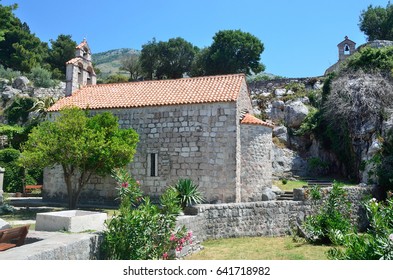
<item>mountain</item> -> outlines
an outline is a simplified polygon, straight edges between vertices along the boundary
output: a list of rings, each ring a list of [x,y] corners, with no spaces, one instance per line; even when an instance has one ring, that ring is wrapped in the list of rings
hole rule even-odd
[[[92,59],[95,65],[95,67],[101,70],[101,72],[98,76],[99,79],[103,79],[109,76],[109,75],[121,73],[122,74],[127,74],[126,72],[119,70],[121,64],[121,60],[127,56],[133,54],[139,54],[141,51],[128,48],[123,48],[119,49],[116,49],[98,53],[92,55]]]

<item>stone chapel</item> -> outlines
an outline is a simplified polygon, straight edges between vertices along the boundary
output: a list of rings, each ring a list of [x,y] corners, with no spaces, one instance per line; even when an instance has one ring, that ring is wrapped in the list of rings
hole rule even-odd
[[[108,111],[118,117],[120,126],[124,128],[133,128],[138,133],[140,138],[134,160],[127,167],[135,179],[140,181],[143,192],[154,197],[162,194],[165,188],[173,184],[180,178],[190,178],[198,185],[207,202],[212,203],[262,201],[262,193],[272,185],[272,125],[254,117],[245,75],[240,74],[161,80],[95,85],[95,75],[91,65],[90,53],[86,40],[77,47],[77,57],[66,64],[72,68],[70,80],[70,93],[51,107],[48,111],[55,112],[66,106],[74,105],[84,109],[88,108],[93,113]],[[80,199],[81,204],[112,204],[116,196],[115,183],[110,176],[103,178],[98,176],[91,179]],[[60,167],[45,168],[43,194],[44,200],[55,201],[65,201],[66,191]]]

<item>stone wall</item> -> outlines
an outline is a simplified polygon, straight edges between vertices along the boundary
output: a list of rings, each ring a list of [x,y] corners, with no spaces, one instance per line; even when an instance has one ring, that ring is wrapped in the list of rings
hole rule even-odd
[[[296,197],[297,201],[271,201],[240,203],[213,205],[204,205],[196,206],[198,213],[196,216],[190,216],[184,217],[178,220],[178,225],[184,225],[200,240],[237,237],[250,236],[282,236],[290,234],[296,222],[300,222],[304,220],[306,216],[316,212],[319,208],[321,204],[310,200],[306,194],[308,189],[298,189]],[[372,189],[367,187],[350,187],[346,188],[348,192],[348,197],[352,204],[352,218],[353,222],[358,224],[363,230],[367,222],[364,210],[360,205],[360,203],[364,197],[372,193]],[[321,190],[326,194],[329,192],[329,187]]]
[[[275,93],[276,89],[283,89],[287,86],[293,83],[300,83],[305,85],[306,89],[318,89],[321,85],[321,81],[322,77],[307,77],[305,78],[283,78],[267,80],[259,81],[253,81],[248,83],[249,90],[252,96],[265,93],[265,94],[270,93]]]
[[[264,188],[271,188],[272,184],[272,153],[271,128],[258,125],[250,125],[242,124],[241,127],[241,166],[241,202],[254,201],[261,201]]]

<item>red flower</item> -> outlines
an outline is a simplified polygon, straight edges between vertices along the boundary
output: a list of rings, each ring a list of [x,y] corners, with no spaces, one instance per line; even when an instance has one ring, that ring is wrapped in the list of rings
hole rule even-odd
[[[169,253],[165,252],[162,257],[163,257],[164,260],[167,260],[168,258],[168,254]]]
[[[123,182],[121,186],[124,188],[127,188],[128,186],[128,182]]]

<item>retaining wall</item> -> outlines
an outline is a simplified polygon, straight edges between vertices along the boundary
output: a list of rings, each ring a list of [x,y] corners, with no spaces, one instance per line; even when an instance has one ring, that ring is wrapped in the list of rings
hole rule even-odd
[[[201,241],[208,239],[212,239],[249,236],[282,236],[290,234],[295,225],[295,222],[301,223],[306,217],[313,213],[316,213],[327,196],[331,188],[322,188],[323,199],[319,201],[313,201],[308,197],[309,189],[296,189],[295,196],[296,201],[271,201],[207,205],[196,206],[198,213],[196,216],[185,216],[178,220],[178,225],[184,225]],[[360,203],[367,195],[371,195],[373,190],[369,187],[347,187],[348,198],[352,204],[351,210],[353,223],[358,225],[359,229],[363,229],[367,224],[366,216],[363,208]]]

